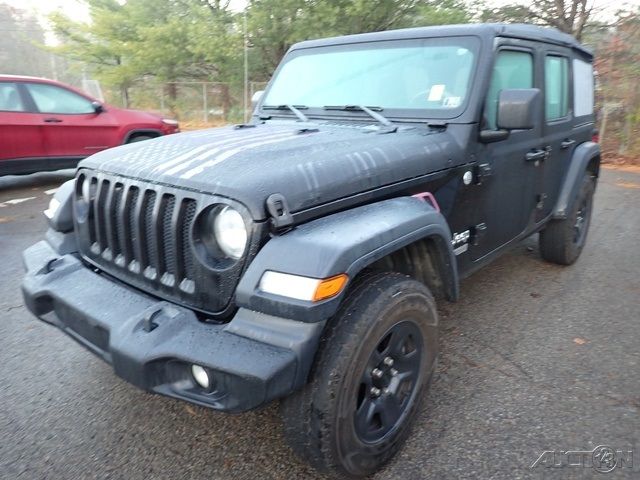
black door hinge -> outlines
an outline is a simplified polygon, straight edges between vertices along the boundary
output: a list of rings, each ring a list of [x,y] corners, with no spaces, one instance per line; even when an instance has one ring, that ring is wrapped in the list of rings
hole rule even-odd
[[[289,228],[294,222],[293,217],[290,212],[286,199],[281,193],[274,193],[267,198],[266,203],[267,210],[270,216],[270,222],[273,229],[278,230]]]
[[[492,175],[492,166],[488,163],[483,163],[475,166],[474,170],[475,184],[479,185],[483,183],[483,179]]]

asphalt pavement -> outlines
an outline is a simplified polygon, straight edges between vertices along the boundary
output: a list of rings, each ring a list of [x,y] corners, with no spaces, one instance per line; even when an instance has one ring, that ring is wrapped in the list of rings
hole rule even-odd
[[[604,169],[598,188],[591,230],[581,258],[573,267],[559,267],[541,261],[535,236],[462,283],[460,302],[441,305],[441,355],[437,375],[405,448],[375,479],[531,479],[640,478],[640,173]],[[293,456],[284,441],[276,404],[242,415],[227,415],[143,392],[117,378],[106,364],[55,329],[36,320],[23,306],[19,288],[23,273],[20,252],[43,237],[46,226],[42,213],[57,186],[73,175],[68,171],[19,177],[0,177],[0,464],[0,479],[289,479],[322,477]],[[593,470],[591,454],[564,454],[568,451],[590,452],[599,445],[611,446],[621,463],[608,475]],[[546,451],[536,467],[530,466]]]

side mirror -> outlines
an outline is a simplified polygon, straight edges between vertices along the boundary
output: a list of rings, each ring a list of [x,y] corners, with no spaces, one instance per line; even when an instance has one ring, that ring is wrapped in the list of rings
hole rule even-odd
[[[500,91],[498,103],[497,118],[497,128],[505,130],[526,130],[534,128],[540,112],[539,107],[541,98],[539,89],[506,89]]]
[[[259,90],[254,93],[251,99],[251,106],[254,111],[256,107],[262,97],[264,93],[264,91],[263,90]]]
[[[104,107],[100,102],[96,101],[95,101],[91,103],[91,104],[96,114],[100,114],[100,113],[104,112]]]

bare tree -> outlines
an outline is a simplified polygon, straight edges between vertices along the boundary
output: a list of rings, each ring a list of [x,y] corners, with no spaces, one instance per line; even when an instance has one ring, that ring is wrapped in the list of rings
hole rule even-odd
[[[595,0],[535,0],[529,5],[513,4],[485,11],[483,15],[483,21],[489,21],[535,23],[554,27],[581,40],[587,23],[594,12],[594,6]]]

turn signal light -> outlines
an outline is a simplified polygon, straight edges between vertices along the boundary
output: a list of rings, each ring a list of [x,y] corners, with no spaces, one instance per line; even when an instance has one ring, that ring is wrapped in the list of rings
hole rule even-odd
[[[345,274],[340,274],[320,281],[314,293],[312,301],[316,302],[333,297],[339,294],[348,281],[348,276]]]

